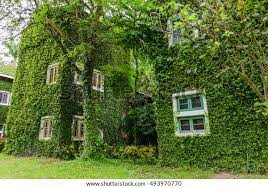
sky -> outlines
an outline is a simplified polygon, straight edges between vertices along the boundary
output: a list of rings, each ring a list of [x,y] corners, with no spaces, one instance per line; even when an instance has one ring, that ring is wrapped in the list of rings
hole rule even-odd
[[[3,61],[5,63],[11,63],[13,59],[12,57],[8,57],[3,54],[8,54],[8,49],[4,44],[7,40],[8,37],[10,37],[10,35],[8,31],[3,29],[1,26],[5,25],[9,22],[8,19],[8,18],[1,21],[0,22],[0,57]],[[19,14],[15,14],[17,13],[15,12],[20,10],[19,6],[20,7],[27,8],[30,6],[29,3],[25,3],[27,2],[31,2],[27,0],[22,0],[21,3],[21,5],[16,7],[12,13],[16,16],[14,17],[19,17]],[[15,37],[15,42],[18,43],[19,41],[20,36],[19,35]],[[20,16],[27,17],[26,13],[25,15],[20,14]],[[20,30],[22,29],[18,29],[18,31],[14,33],[17,34],[15,33],[20,33]]]

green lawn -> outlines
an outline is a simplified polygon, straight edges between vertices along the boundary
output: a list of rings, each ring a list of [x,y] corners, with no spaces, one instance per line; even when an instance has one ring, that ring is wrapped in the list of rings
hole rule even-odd
[[[147,178],[151,179],[155,178],[158,179],[165,178],[182,179],[189,178],[193,179],[202,178],[232,178],[236,176],[236,178],[263,178],[268,179],[267,175],[263,176],[255,174],[251,175],[234,175],[228,174],[227,175],[215,174],[211,171],[206,171],[198,169],[188,168],[165,168],[155,165],[133,164],[132,162],[108,159],[84,161],[81,160],[65,161],[49,158],[27,157],[19,157],[11,156],[1,153],[0,154],[0,178],[4,179],[15,178],[38,179],[44,179],[46,178],[51,179],[55,178],[60,179],[64,178],[73,179],[122,179],[143,179]]]
[[[209,171],[205,171],[196,169],[174,168],[166,168],[160,167],[156,165],[143,165],[133,164],[130,162],[118,160],[113,160],[109,159],[99,160],[83,161],[79,160],[69,161],[63,161],[55,159],[47,158],[36,158],[32,157],[28,158],[9,156],[5,154],[0,154],[0,178],[70,178],[82,178],[95,179],[99,178],[102,179],[109,178],[113,179],[150,178],[173,178],[177,179],[186,178],[208,178],[212,177],[213,173]]]

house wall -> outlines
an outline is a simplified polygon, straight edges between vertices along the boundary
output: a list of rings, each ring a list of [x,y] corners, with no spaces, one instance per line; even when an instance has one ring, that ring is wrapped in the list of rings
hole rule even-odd
[[[220,75],[218,74],[222,67],[220,57],[216,55],[209,60],[200,60],[200,54],[190,53],[192,46],[186,49],[175,47],[171,48],[155,62],[156,78],[158,85],[158,89],[154,97],[156,106],[159,152],[162,165],[175,166],[189,165],[204,168],[211,168],[221,170],[244,172],[264,172],[267,168],[268,152],[267,148],[268,144],[268,119],[255,111],[254,106],[256,97],[245,83],[245,82],[231,72],[225,72]],[[178,127],[177,123],[174,120],[173,112],[172,95],[175,93],[198,89],[205,95],[207,100],[210,134],[206,136],[194,136],[178,137],[175,133]]]

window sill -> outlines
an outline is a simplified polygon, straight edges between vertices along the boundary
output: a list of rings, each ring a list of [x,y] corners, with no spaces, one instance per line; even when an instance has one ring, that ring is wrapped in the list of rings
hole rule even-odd
[[[11,104],[5,103],[0,103],[1,106],[9,106]]]
[[[209,135],[206,131],[192,132],[181,132],[177,131],[176,134],[177,137],[185,137],[190,136],[188,137],[203,136],[208,136]]]
[[[85,138],[82,138],[72,137],[72,141],[85,141]]]
[[[39,140],[42,141],[47,141],[51,139],[51,137],[45,137],[47,138],[41,137],[39,137]]]
[[[100,92],[104,92],[104,90],[103,89],[99,89],[99,88],[93,86],[92,89]]]
[[[206,115],[207,113],[208,112],[204,109],[202,109],[200,110],[186,111],[177,112],[176,115],[178,117],[184,117],[195,116]]]

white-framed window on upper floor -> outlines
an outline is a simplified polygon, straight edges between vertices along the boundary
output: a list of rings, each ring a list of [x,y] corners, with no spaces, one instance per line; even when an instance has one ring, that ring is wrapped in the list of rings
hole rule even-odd
[[[56,83],[58,75],[58,64],[53,64],[49,66],[47,70],[47,75],[46,82],[47,84],[51,84]]]
[[[6,106],[10,104],[11,93],[7,91],[1,91],[0,89],[0,105],[5,105]]]
[[[53,123],[53,116],[46,116],[41,118],[41,122],[39,134],[39,140],[47,140],[51,139],[52,135]]]
[[[75,70],[74,77],[74,83],[77,85],[82,85],[81,77],[80,74],[78,74]]]
[[[92,82],[92,88],[95,90],[102,92],[104,92],[104,75],[99,71],[98,70],[94,69],[93,73]]]
[[[92,83],[92,89],[102,92],[104,92],[104,75],[99,71],[95,69],[93,70]],[[74,83],[78,85],[82,85],[81,76],[76,72],[75,71],[74,78]]]
[[[181,44],[181,43],[189,41],[190,40],[186,37],[185,36],[191,37],[193,39],[197,39],[199,36],[199,30],[196,28],[192,28],[189,32],[188,30],[186,34],[186,30],[183,28],[178,29],[178,28],[175,27],[176,22],[179,22],[180,19],[179,16],[174,16],[173,20],[169,19],[167,23],[168,24],[168,28],[169,36],[168,35],[169,40],[168,41],[169,47],[173,46],[177,44]]]
[[[172,97],[174,118],[176,125],[177,129],[176,130],[176,135],[179,136],[185,136],[204,135],[208,135],[209,133],[209,124],[207,104],[205,95],[204,95],[197,90],[191,90],[193,91],[188,91],[184,92],[174,93]]]

